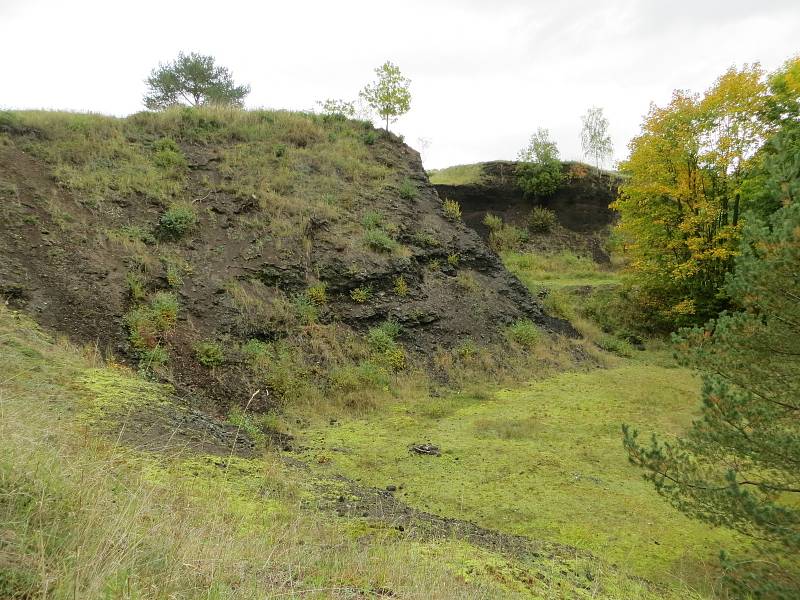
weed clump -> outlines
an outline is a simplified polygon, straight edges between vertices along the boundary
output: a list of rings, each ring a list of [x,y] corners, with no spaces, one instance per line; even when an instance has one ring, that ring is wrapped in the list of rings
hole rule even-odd
[[[165,170],[176,174],[182,172],[187,166],[187,162],[179,146],[172,138],[161,138],[154,143],[153,148],[153,162],[159,167]]]
[[[371,296],[371,289],[368,287],[358,287],[350,291],[350,295],[352,300],[360,305],[368,301]]]
[[[385,219],[383,214],[377,211],[371,211],[366,212],[362,217],[361,222],[365,229],[369,230],[372,229],[379,229],[383,227]]]
[[[497,252],[516,249],[528,240],[528,234],[525,230],[510,224],[504,224],[497,229],[490,232],[489,243],[490,247]]]
[[[178,300],[173,294],[166,292],[157,292],[148,302],[133,309],[126,314],[125,320],[129,333],[130,342],[140,359],[140,364],[145,367],[162,365],[167,362],[168,354],[164,346],[168,335],[173,329],[176,323],[179,307]]]
[[[221,365],[224,361],[224,354],[220,345],[215,342],[201,342],[194,346],[195,355],[197,359],[202,365],[212,368]]]
[[[159,223],[162,234],[167,238],[178,239],[184,236],[196,226],[198,218],[193,206],[189,203],[181,202],[172,204],[162,215]]]
[[[366,246],[377,252],[390,253],[396,249],[398,245],[396,240],[391,237],[384,231],[380,229],[368,229],[363,236],[363,240]]]
[[[378,326],[370,328],[367,335],[367,339],[368,343],[373,350],[381,352],[397,347],[396,338],[400,332],[401,328],[397,322],[389,320]]]
[[[328,300],[327,295],[327,285],[323,282],[310,286],[306,291],[306,296],[310,302],[316,306],[321,306],[326,304]]]
[[[460,204],[457,201],[449,199],[445,199],[443,203],[443,210],[447,218],[452,221],[460,221],[462,217],[462,212]]]
[[[400,275],[394,279],[393,289],[396,295],[400,297],[406,297],[409,293],[409,287],[403,275]]]
[[[405,178],[401,183],[399,189],[399,194],[402,199],[408,200],[412,200],[416,198],[418,194],[417,188],[413,182],[408,178]]]
[[[501,217],[494,215],[490,213],[486,213],[482,222],[489,230],[491,232],[499,231],[503,225],[503,221]]]
[[[558,222],[557,217],[554,211],[545,207],[535,206],[528,215],[527,224],[529,230],[534,233],[547,233],[553,230]]]
[[[528,319],[519,319],[506,329],[506,333],[509,340],[525,348],[532,348],[541,340],[541,333],[539,329],[533,322]]]

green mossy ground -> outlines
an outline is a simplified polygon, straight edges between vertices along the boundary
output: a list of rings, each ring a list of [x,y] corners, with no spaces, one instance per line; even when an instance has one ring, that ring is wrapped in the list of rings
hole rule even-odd
[[[714,560],[720,549],[737,543],[728,533],[690,521],[661,501],[635,468],[629,465],[620,441],[620,423],[625,422],[675,433],[687,425],[698,400],[698,381],[686,370],[655,366],[642,359],[628,360],[618,367],[583,373],[567,373],[512,390],[502,390],[488,397],[464,395],[399,403],[385,411],[332,426],[326,423],[307,430],[302,439],[310,462],[323,453],[331,459],[322,467],[377,487],[402,486],[397,497],[419,509],[474,522],[487,528],[573,545],[619,565],[632,574],[667,583],[675,580],[695,584],[705,576],[700,565]],[[409,451],[410,445],[429,442],[441,447],[441,457],[422,456]]]

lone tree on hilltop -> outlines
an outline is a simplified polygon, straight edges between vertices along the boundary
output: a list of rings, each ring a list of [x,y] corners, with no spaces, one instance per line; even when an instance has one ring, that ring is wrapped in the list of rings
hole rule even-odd
[[[603,113],[603,109],[598,107],[593,107],[588,109],[586,114],[581,117],[583,124],[581,135],[581,142],[584,156],[593,158],[598,169],[606,160],[612,156],[613,150],[612,142],[608,132],[609,123]]]
[[[528,145],[519,152],[518,157],[519,163],[516,168],[518,183],[524,193],[538,197],[547,196],[557,191],[563,180],[558,148],[555,142],[550,139],[549,130],[540,127],[531,137]]]
[[[385,128],[388,133],[390,120],[394,122],[400,116],[409,111],[411,96],[409,90],[411,80],[402,75],[399,68],[389,60],[375,70],[378,80],[369,84],[360,92],[360,96],[385,120]]]
[[[152,71],[146,82],[148,90],[144,97],[144,105],[151,110],[160,110],[174,105],[187,104],[197,106],[211,104],[242,106],[243,100],[251,90],[248,85],[236,85],[228,68],[216,65],[213,57],[192,52],[187,55],[181,52],[175,61],[160,65]]]

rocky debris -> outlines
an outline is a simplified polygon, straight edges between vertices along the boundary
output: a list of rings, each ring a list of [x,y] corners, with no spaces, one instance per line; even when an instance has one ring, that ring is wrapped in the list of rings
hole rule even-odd
[[[418,454],[424,455],[437,456],[441,455],[440,449],[436,446],[429,443],[423,443],[425,444],[413,445],[411,447],[411,451]]]

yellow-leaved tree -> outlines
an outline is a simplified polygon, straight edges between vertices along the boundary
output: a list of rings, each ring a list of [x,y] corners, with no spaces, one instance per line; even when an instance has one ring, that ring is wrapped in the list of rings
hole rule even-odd
[[[772,126],[765,111],[768,88],[763,70],[756,64],[728,70],[702,97],[682,91],[674,92],[671,102],[665,107],[652,106],[643,124],[641,134],[630,142],[630,158],[619,166],[625,178],[618,200],[611,206],[620,213],[619,227],[630,261],[630,267],[642,311],[651,321],[668,327],[695,322],[703,322],[725,306],[726,300],[721,290],[725,275],[731,268],[737,251],[746,196],[741,193],[749,166]]]

